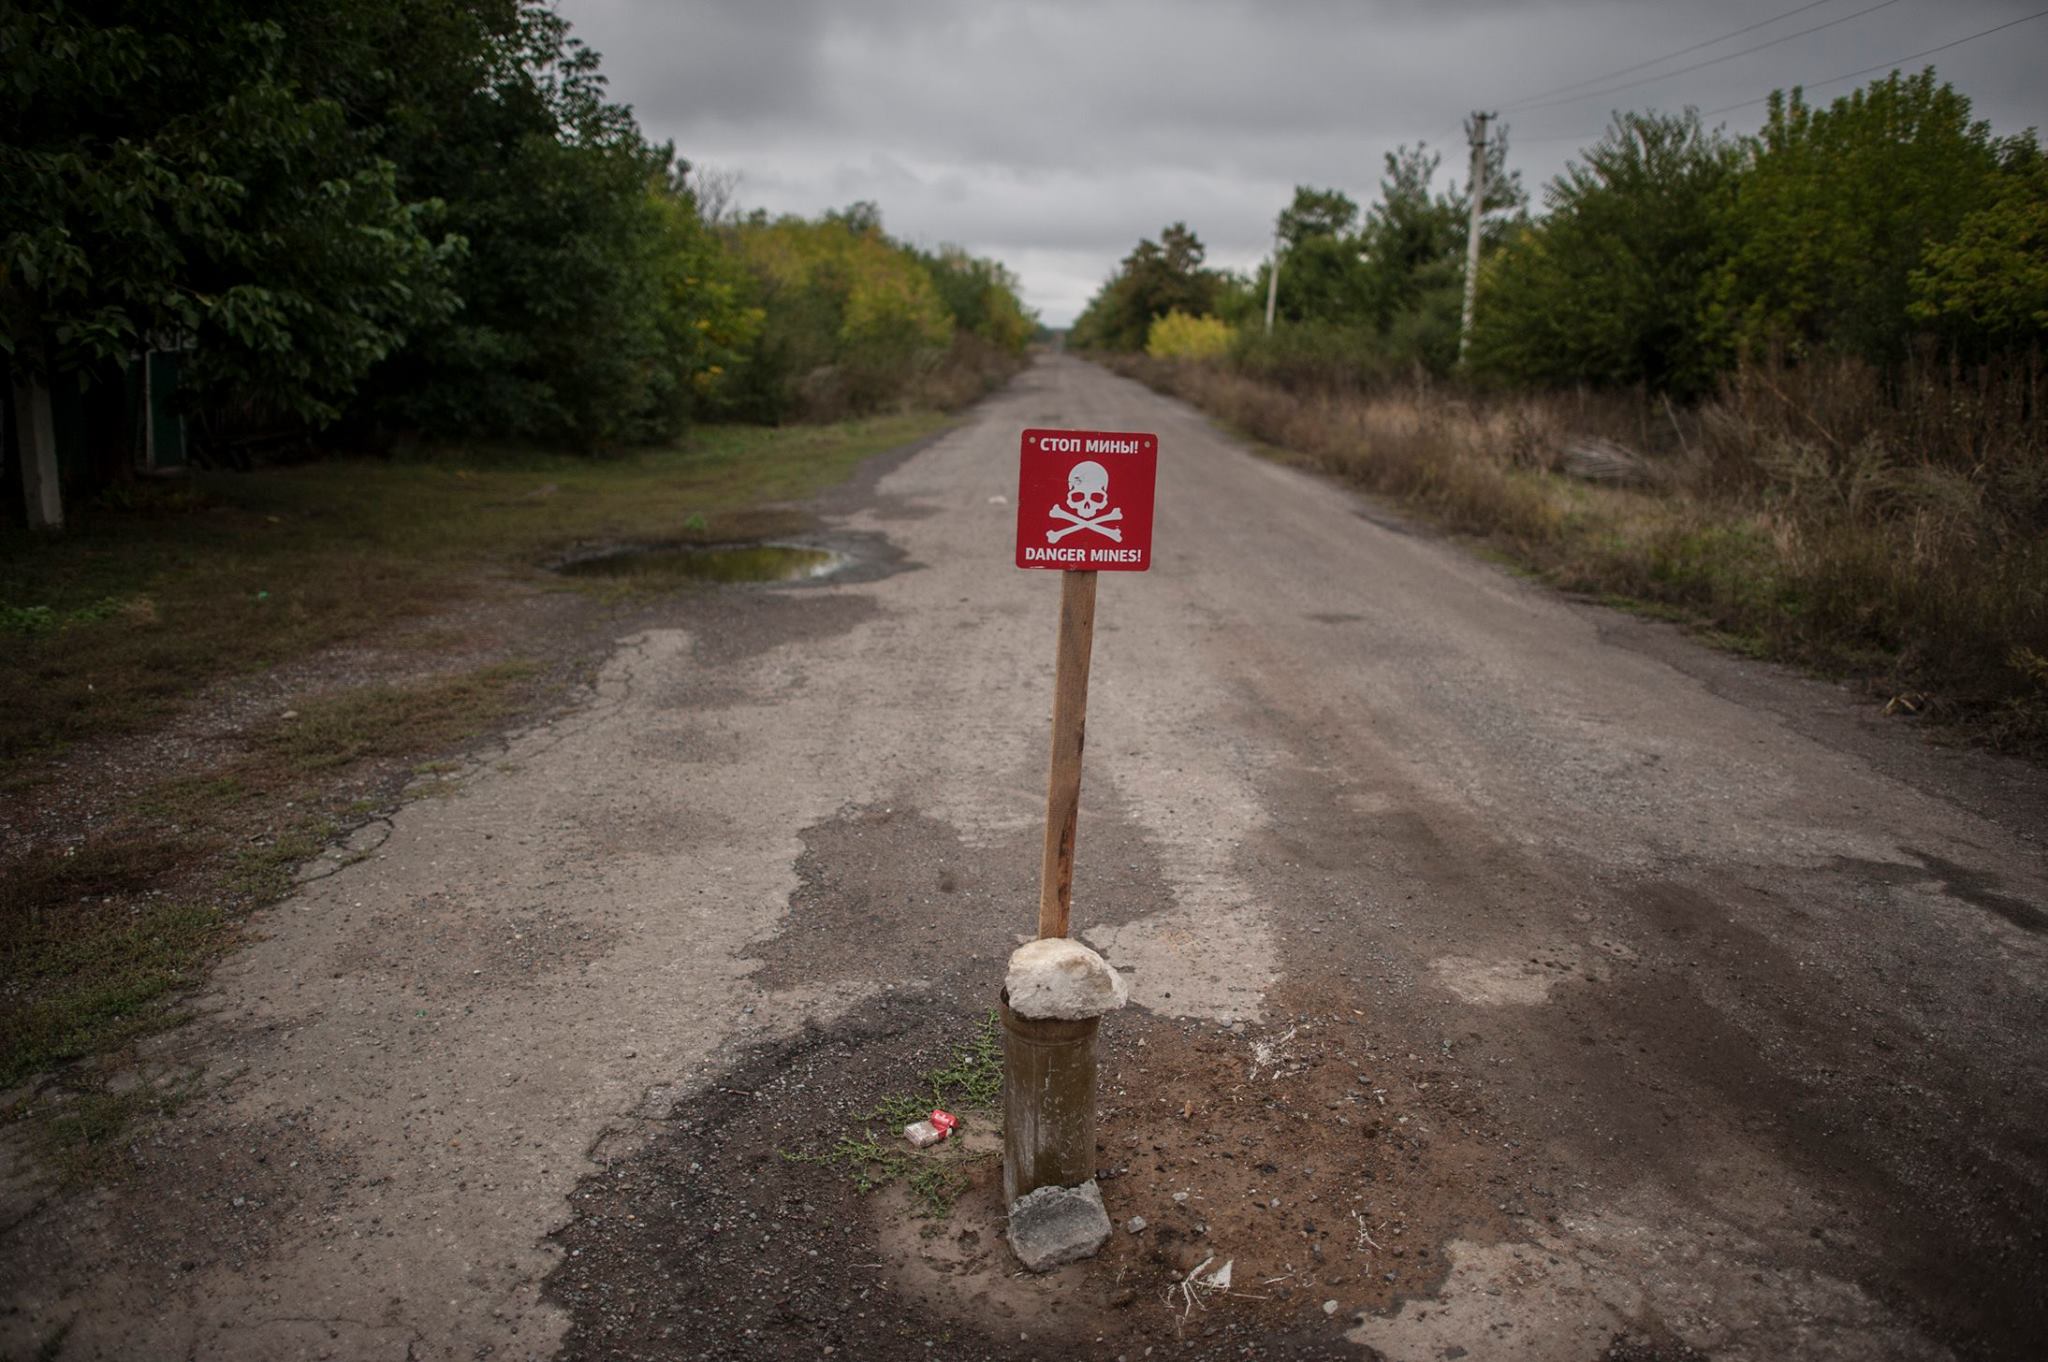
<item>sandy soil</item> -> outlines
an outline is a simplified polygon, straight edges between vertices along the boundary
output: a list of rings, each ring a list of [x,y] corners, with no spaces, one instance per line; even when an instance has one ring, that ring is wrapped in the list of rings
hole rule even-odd
[[[679,597],[618,638],[585,704],[479,758],[452,795],[404,806],[381,847],[264,915],[261,939],[219,971],[199,1022],[163,1042],[203,1071],[206,1094],[135,1151],[140,1175],[90,1198],[15,1206],[0,1240],[12,1297],[0,1343],[22,1355],[68,1324],[59,1357],[261,1358],[1270,1356],[1393,1359],[1996,1358],[2032,1356],[2047,1318],[2048,1144],[2044,1130],[2048,783],[2037,770],[1929,745],[1837,689],[1698,648],[1671,630],[1547,594],[1314,479],[1255,460],[1180,406],[1074,361],[1049,359],[908,460],[883,463],[824,508],[864,566],[834,581]],[[1156,569],[1103,579],[1074,922],[1131,981],[1135,1006],[1105,1026],[1100,1176],[1118,1232],[1103,1256],[1040,1278],[1018,1277],[1003,1245],[986,1130],[952,1151],[973,1186],[943,1221],[779,1152],[816,1147],[945,1054],[992,1002],[1004,955],[1033,916],[1055,582],[1009,566],[1016,431],[1027,424],[1158,430],[1163,444]],[[1235,1263],[1230,1293],[1173,1289],[1204,1258]]]

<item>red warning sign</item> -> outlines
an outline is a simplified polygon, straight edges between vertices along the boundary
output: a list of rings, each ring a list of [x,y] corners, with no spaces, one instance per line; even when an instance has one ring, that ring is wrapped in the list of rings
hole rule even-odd
[[[1016,561],[1019,568],[1066,570],[1145,571],[1150,565],[1158,440],[1150,433],[1031,429],[1022,432]]]

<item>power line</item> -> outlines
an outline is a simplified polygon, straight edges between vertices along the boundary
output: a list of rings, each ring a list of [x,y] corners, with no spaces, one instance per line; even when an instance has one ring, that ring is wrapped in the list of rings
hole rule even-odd
[[[1880,2],[1832,20],[1746,48],[1660,73],[1581,94],[1523,104],[1523,108],[1534,109],[1598,98],[1649,83],[1722,63],[1845,23],[1895,4],[1900,0],[1880,0]]]
[[[1508,107],[1545,99],[1613,79],[1717,44],[1781,21],[1834,1],[1830,0],[1811,0],[1791,10],[1711,39],[1701,41],[1641,62],[1526,96]]]
[[[2048,8],[2033,13],[1929,49],[1821,81],[1799,85],[1800,89],[1816,89],[1878,72],[1897,68],[1904,64],[1937,54],[2010,28],[2048,16]],[[1772,96],[1767,95],[1706,111],[1701,116],[1710,117],[1766,102]]]
[[[1906,63],[1941,53],[2019,25],[2048,17],[2048,8],[2038,11],[1942,44],[1871,66],[1816,82],[1796,82],[1790,88],[1805,90],[1818,89],[1879,72],[1896,69]],[[1591,134],[1548,136],[1518,139],[1519,145],[1532,146],[1570,142],[1587,143],[1605,134],[1606,129]],[[1765,103],[1772,97],[1768,94],[1701,112],[1699,116],[1704,119]]]

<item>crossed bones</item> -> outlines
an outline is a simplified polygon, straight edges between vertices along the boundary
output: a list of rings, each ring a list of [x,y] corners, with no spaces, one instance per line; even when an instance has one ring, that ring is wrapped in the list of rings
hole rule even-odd
[[[1065,537],[1083,529],[1093,530],[1115,542],[1121,542],[1121,531],[1105,527],[1108,523],[1122,519],[1122,510],[1118,508],[1109,510],[1093,520],[1076,515],[1060,505],[1054,505],[1049,512],[1053,517],[1071,522],[1066,528],[1046,531],[1046,539],[1049,544],[1056,543]]]

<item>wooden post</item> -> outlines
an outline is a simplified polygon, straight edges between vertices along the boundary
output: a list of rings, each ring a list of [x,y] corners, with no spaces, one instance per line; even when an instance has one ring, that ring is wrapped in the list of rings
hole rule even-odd
[[[1096,571],[1063,571],[1042,866],[1038,929],[1039,937],[1065,937],[1068,933],[1085,730],[1086,703],[1093,634],[1097,575]]]

